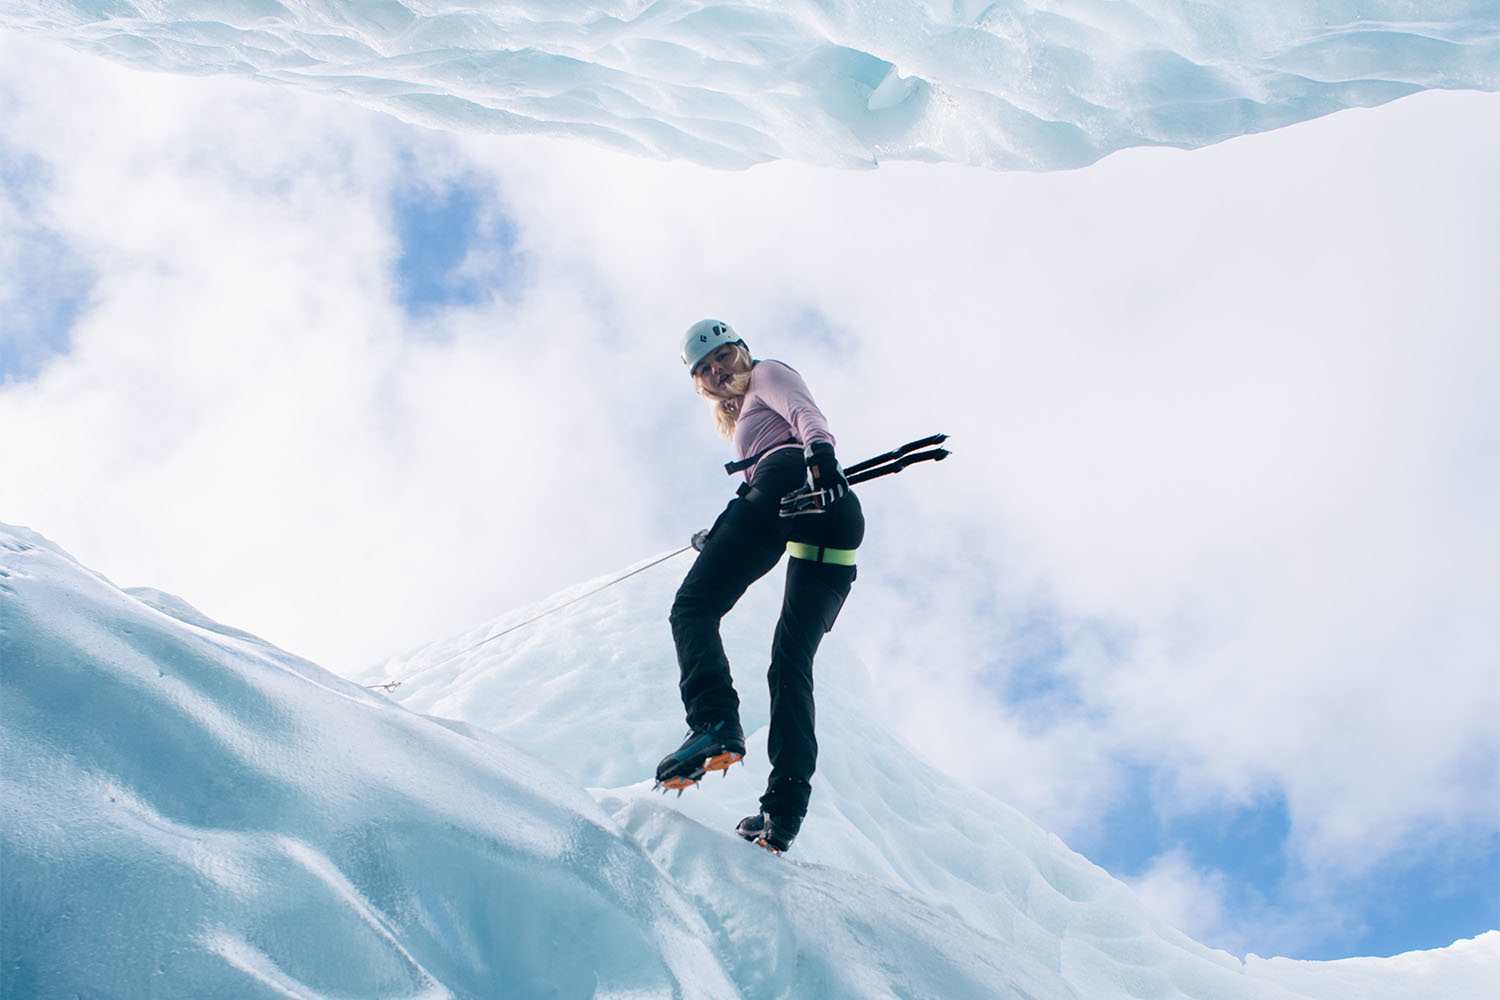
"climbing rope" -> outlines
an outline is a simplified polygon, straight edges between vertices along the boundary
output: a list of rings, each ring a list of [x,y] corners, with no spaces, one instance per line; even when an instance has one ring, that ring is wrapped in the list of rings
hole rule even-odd
[[[417,676],[476,650],[485,645],[538,620],[579,602],[682,553],[693,547],[688,545],[622,575],[596,588],[507,628],[472,645],[447,656],[435,663],[426,666],[405,678],[372,685],[365,685],[369,689],[390,692]]]

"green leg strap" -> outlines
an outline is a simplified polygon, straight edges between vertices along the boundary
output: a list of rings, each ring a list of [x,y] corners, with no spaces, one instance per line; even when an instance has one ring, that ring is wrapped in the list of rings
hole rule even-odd
[[[855,565],[857,550],[824,547],[789,540],[786,547],[791,557],[810,561],[849,566]]]

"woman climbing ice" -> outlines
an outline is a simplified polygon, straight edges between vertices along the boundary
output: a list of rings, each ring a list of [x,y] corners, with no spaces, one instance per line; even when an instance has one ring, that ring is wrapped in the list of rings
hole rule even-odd
[[[700,553],[677,593],[669,616],[680,668],[680,687],[690,731],[682,746],[661,761],[656,776],[659,788],[682,790],[696,784],[709,770],[724,770],[744,757],[745,741],[738,714],[739,702],[719,633],[720,621],[753,582],[775,567],[784,550],[789,556],[783,604],[774,636],[768,677],[771,709],[768,748],[771,771],[758,814],[741,820],[736,831],[744,838],[780,854],[792,844],[806,814],[816,760],[812,663],[823,635],[831,629],[856,576],[854,555],[865,533],[862,511],[834,455],[835,439],[800,374],[780,361],[753,360],[744,342],[726,322],[704,319],[686,331],[682,355],[698,392],[713,402],[713,413],[721,435],[732,441],[739,460],[727,467],[746,476],[735,497],[709,530],[693,538]],[[807,488],[797,504],[783,504],[783,497]]]

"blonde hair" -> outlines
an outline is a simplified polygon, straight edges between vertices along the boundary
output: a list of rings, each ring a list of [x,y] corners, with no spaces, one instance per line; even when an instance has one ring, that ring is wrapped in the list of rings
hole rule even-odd
[[[731,346],[735,352],[734,361],[735,365],[743,365],[745,370],[734,374],[722,390],[705,386],[696,376],[693,380],[697,393],[709,400],[717,429],[721,436],[727,440],[732,440],[737,423],[741,405],[750,385],[753,359],[748,350],[743,344],[737,343]]]

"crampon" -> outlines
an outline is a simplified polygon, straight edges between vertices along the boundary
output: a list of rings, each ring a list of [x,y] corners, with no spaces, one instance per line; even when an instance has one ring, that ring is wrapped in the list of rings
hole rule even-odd
[[[774,817],[764,812],[746,817],[740,821],[735,832],[743,839],[776,855],[781,855],[790,847],[800,829],[802,818],[793,816]]]
[[[675,789],[680,797],[683,791],[696,785],[711,771],[720,771],[725,778],[732,764],[743,762],[743,754],[731,751],[705,758],[687,773],[675,775],[656,781],[652,790],[664,793]]]
[[[680,747],[664,758],[657,766],[655,790],[676,790],[680,795],[682,791],[697,784],[710,770],[726,773],[731,765],[743,759],[746,749],[743,733],[736,719],[718,720],[689,731]]]

